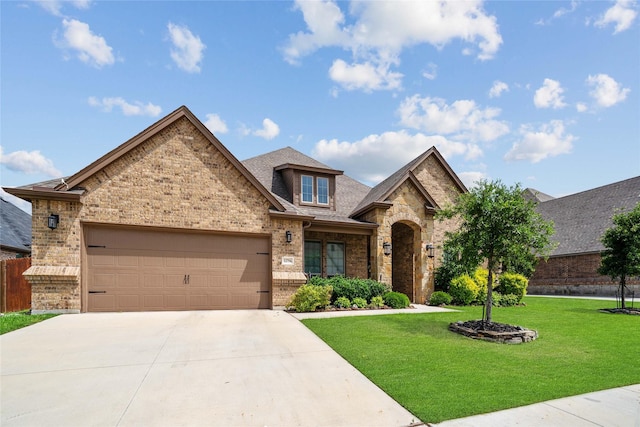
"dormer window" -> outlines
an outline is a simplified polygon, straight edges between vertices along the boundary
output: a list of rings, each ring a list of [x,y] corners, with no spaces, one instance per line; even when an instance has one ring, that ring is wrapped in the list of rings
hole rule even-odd
[[[329,178],[325,177],[319,177],[308,175],[301,175],[301,202],[306,204],[329,205]]]
[[[298,206],[326,208],[330,210],[336,210],[336,176],[342,175],[342,171],[321,167],[286,163],[276,167],[274,169],[282,174],[283,182],[287,187],[289,194],[289,201]]]

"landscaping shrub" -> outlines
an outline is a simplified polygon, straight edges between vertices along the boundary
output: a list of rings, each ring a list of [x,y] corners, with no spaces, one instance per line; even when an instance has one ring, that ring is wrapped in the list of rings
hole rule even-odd
[[[378,295],[371,298],[370,308],[381,308],[384,306],[384,302],[383,297]]]
[[[367,305],[367,301],[363,298],[359,298],[357,297],[353,299],[352,303],[359,308],[365,308]]]
[[[356,298],[361,298],[369,302],[374,296],[381,296],[391,289],[390,285],[369,279],[349,278],[342,276],[335,276],[331,278],[312,277],[309,282],[318,285],[331,286],[333,290],[332,299],[334,303],[338,298],[343,297],[348,298],[351,302]]]
[[[514,295],[518,298],[517,303],[519,303],[526,294],[526,290],[528,285],[528,279],[524,276],[520,274],[514,273],[504,272],[500,277],[499,281],[499,285],[496,289],[503,295]]]
[[[437,291],[432,294],[430,299],[429,301],[429,305],[435,306],[451,304],[452,300],[452,296],[447,293],[442,291]]]
[[[502,307],[506,307],[515,306],[519,304],[521,300],[522,299],[517,296],[519,295],[511,294],[504,294],[506,295],[502,295],[502,299],[501,304]]]
[[[309,284],[305,284],[298,289],[287,305],[289,309],[293,308],[297,312],[312,312],[319,308],[323,308],[329,305],[332,292],[331,286],[321,286]]]
[[[394,309],[399,309],[408,307],[410,305],[410,301],[408,297],[404,294],[397,292],[388,292],[383,295],[383,299],[386,305]]]
[[[478,287],[474,280],[467,274],[460,275],[451,281],[449,293],[451,295],[453,304],[460,305],[468,305],[475,301],[478,296]]]
[[[333,305],[338,308],[350,308],[351,306],[351,301],[347,298],[343,296],[338,298],[337,298]]]

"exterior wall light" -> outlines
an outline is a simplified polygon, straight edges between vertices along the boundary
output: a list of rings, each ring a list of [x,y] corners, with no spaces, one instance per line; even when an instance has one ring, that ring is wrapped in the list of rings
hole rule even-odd
[[[287,230],[285,233],[286,241],[287,243],[291,243],[292,241],[292,235],[291,231]]]
[[[57,228],[59,221],[59,215],[54,214],[50,214],[50,215],[47,220],[47,224],[50,229],[52,229],[52,230]]]
[[[385,256],[389,256],[390,255],[392,250],[392,246],[391,243],[388,242],[384,242],[383,245],[383,252]]]
[[[429,243],[428,243],[425,248],[427,251],[429,259],[430,258],[434,258],[435,254],[435,248],[433,244]]]

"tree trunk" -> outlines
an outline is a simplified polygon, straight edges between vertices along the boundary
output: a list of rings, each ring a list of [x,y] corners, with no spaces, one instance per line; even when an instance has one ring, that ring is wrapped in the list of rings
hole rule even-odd
[[[625,295],[626,279],[625,274],[622,274],[621,277],[620,283],[621,303],[621,307],[622,309],[626,309],[625,299]]]
[[[492,259],[488,259],[488,273],[487,292],[486,305],[484,322],[488,323],[492,323],[492,292],[493,288],[492,284],[493,274],[491,266],[492,266]]]

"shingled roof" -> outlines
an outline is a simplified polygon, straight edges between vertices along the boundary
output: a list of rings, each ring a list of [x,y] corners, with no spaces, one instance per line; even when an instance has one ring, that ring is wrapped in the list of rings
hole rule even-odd
[[[532,188],[526,188],[522,193],[523,197],[528,200],[536,202],[545,202],[554,199],[554,197],[544,193]]]
[[[555,233],[552,239],[559,244],[550,256],[558,256],[599,252],[605,249],[600,240],[604,232],[613,225],[611,218],[614,214],[631,210],[640,202],[640,176],[575,194],[538,203],[537,210],[545,219],[552,220],[555,225]]]
[[[32,228],[31,215],[23,211],[5,199],[0,197],[0,245],[6,250],[24,253],[31,253],[31,248]]]

